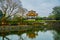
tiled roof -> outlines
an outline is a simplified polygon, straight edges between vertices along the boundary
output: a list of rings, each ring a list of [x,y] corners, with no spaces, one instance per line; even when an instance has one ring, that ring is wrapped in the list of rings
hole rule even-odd
[[[27,11],[29,12],[25,15],[30,16],[38,16],[38,15],[35,11],[31,10],[32,11]]]

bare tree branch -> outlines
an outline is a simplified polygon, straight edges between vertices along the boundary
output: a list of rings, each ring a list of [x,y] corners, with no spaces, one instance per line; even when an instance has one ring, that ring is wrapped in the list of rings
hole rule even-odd
[[[14,15],[19,12],[20,12],[20,15],[21,13],[23,17],[23,15],[26,11],[24,7],[23,9],[21,2],[17,1],[19,2],[19,5],[16,1],[15,3],[14,0],[4,0],[0,2],[1,4],[1,6],[0,6],[3,12],[4,16],[2,16],[8,18]]]

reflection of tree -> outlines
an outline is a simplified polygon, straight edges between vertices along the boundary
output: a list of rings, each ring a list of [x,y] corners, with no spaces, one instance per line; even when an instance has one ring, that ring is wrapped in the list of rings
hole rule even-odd
[[[19,40],[24,40],[22,36],[20,34],[20,36]]]
[[[22,35],[24,32],[25,31],[21,31],[17,33],[19,37],[19,39],[17,40],[24,40],[24,37],[23,39]]]
[[[53,31],[54,36],[54,40],[60,40],[60,34],[57,32],[58,33],[54,32]]]
[[[6,40],[4,39],[9,40],[10,40],[7,36],[11,35],[12,34],[18,35],[19,36],[19,40],[24,40],[25,39],[22,35],[23,33],[27,33],[25,34],[30,38],[36,38],[37,34],[38,36],[39,29],[37,30],[33,29],[35,30],[23,31],[24,30],[18,31],[6,32],[1,33],[0,36],[4,37],[3,38],[3,40]],[[1,34],[2,34],[2,35],[1,36]]]
[[[6,39],[9,40],[11,40],[9,38],[4,35],[6,34],[2,34],[2,40]]]
[[[60,35],[56,34],[54,38],[56,39],[54,40],[60,40]]]
[[[34,32],[30,32],[26,34],[28,35],[27,36],[30,38],[37,38],[35,37],[39,34]]]

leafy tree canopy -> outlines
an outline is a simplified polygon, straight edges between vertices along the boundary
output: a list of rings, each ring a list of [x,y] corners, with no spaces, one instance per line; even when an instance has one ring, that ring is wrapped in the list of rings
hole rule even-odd
[[[56,20],[60,20],[60,6],[56,6],[58,7],[54,7],[52,13],[55,17]]]

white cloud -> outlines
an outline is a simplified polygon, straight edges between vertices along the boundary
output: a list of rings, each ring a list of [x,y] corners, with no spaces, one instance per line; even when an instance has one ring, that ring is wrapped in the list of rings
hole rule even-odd
[[[39,16],[48,16],[50,12],[51,13],[52,12],[52,8],[56,6],[60,5],[60,1],[58,0],[21,0],[23,5],[23,7],[27,8],[29,10],[33,9],[34,10],[38,12],[39,14]]]

